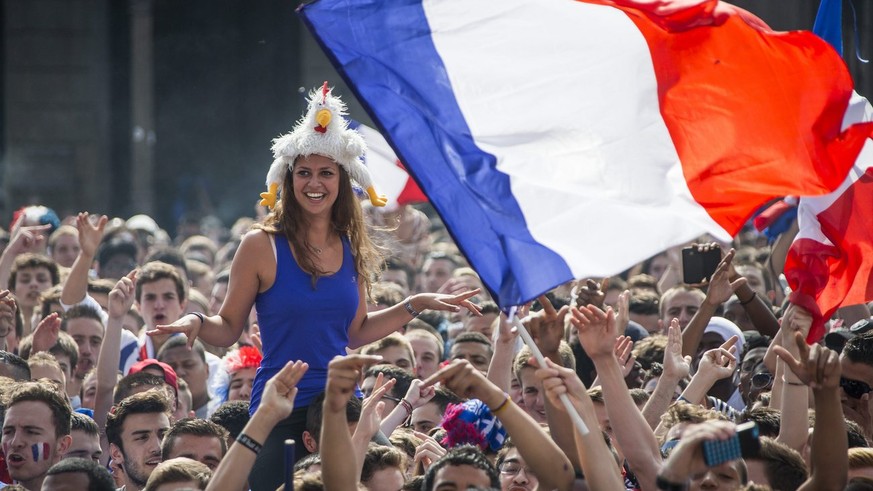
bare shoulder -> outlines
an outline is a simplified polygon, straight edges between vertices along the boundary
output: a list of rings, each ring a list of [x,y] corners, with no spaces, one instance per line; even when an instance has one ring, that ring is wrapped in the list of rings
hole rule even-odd
[[[257,277],[258,285],[258,291],[263,291],[273,284],[275,276],[275,256],[273,252],[272,235],[264,230],[252,230],[244,235],[233,260],[233,268],[244,276]]]

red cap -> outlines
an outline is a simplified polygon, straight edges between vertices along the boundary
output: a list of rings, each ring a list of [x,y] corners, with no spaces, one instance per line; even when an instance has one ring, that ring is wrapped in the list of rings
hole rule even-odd
[[[178,392],[178,388],[177,375],[173,368],[167,364],[154,359],[146,359],[138,362],[131,367],[129,371],[129,374],[139,373],[149,367],[155,366],[163,371],[163,377],[166,383],[172,387],[177,394]]]

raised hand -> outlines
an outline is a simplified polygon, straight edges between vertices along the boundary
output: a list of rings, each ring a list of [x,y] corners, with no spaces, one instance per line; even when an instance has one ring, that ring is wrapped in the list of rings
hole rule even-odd
[[[308,369],[308,364],[301,361],[289,362],[273,377],[267,381],[258,410],[271,415],[276,422],[280,421],[288,417],[292,413],[297,392],[297,384]]]
[[[418,312],[422,312],[425,310],[433,310],[455,312],[459,312],[462,306],[475,315],[482,316],[478,306],[469,300],[480,293],[482,289],[475,289],[456,294],[428,293],[417,294],[410,298],[411,306]]]
[[[621,335],[616,339],[615,346],[615,355],[622,370],[622,375],[626,378],[633,369],[636,361],[635,357],[632,353],[633,345],[633,340],[627,336]]]
[[[665,349],[663,363],[664,370],[662,375],[671,380],[681,380],[689,375],[692,357],[687,355],[682,357],[682,336],[680,327],[677,319],[673,319],[667,331],[668,339],[667,345]]]
[[[91,219],[90,215],[86,212],[82,212],[77,215],[76,222],[76,227],[78,231],[78,238],[81,251],[84,256],[91,258],[95,257],[99,245],[102,240],[108,219],[105,215],[100,215],[95,224]]]
[[[574,288],[577,299],[576,304],[578,306],[593,305],[599,308],[603,308],[605,298],[609,283],[607,277],[599,285],[594,279],[586,279],[584,285],[577,284]]]
[[[62,322],[58,313],[51,313],[40,321],[33,333],[32,340],[32,353],[43,351],[49,351],[58,341],[60,327]]]
[[[616,306],[616,329],[617,333],[624,333],[626,330],[630,320],[629,315],[630,291],[626,290],[619,295]]]
[[[583,404],[591,404],[590,400],[587,394],[587,389],[572,369],[565,368],[547,359],[547,366],[538,368],[535,373],[536,377],[541,380],[547,396],[554,407],[560,411],[567,411],[560,399],[560,395],[567,394],[578,410]],[[529,361],[535,366],[539,366],[538,362],[533,358]]]
[[[355,388],[365,368],[382,361],[382,356],[351,354],[344,356],[336,356],[328,365],[326,392],[324,404],[325,409],[335,412],[344,411],[347,403],[354,393]]]
[[[197,316],[191,315],[184,315],[176,321],[168,325],[157,325],[154,329],[146,331],[146,335],[151,336],[180,333],[185,334],[188,340],[187,345],[189,349],[193,349],[194,343],[198,336],[203,323]]]
[[[796,357],[785,348],[781,346],[774,346],[774,352],[798,378],[802,382],[815,390],[821,390],[825,389],[836,390],[840,387],[841,369],[838,353],[818,344],[810,346],[806,344],[804,332],[794,332],[794,342],[800,357]]]
[[[792,303],[790,303],[783,316],[781,325],[784,337],[786,333],[793,337],[794,333],[801,333],[805,339],[812,325],[813,317],[811,313],[802,307]],[[791,339],[786,337],[785,340],[786,344],[791,343]]]
[[[49,224],[33,226],[19,226],[16,233],[13,233],[7,248],[12,255],[17,255],[30,252],[38,252],[43,249],[46,239],[45,235],[52,226]],[[19,218],[19,222],[24,218]]]
[[[403,399],[404,399],[411,405],[413,409],[423,406],[429,402],[435,395],[435,388],[431,386],[428,387],[424,385],[423,381],[419,379],[413,379],[408,390]]]
[[[610,306],[605,312],[592,304],[586,307],[571,307],[571,323],[576,327],[581,345],[592,360],[614,356],[615,341],[618,336],[616,327],[615,314]]]
[[[390,379],[386,381],[383,374],[379,373],[375,382],[373,390],[370,395],[363,400],[361,413],[355,433],[364,435],[368,441],[376,434],[380,427],[384,410],[385,403],[381,399],[393,388],[396,383],[396,379]]]
[[[481,400],[490,408],[496,408],[505,401],[506,395],[477,369],[466,360],[455,360],[422,382],[425,387],[433,386],[436,382],[440,382],[461,398],[475,398]]]
[[[415,436],[422,440],[422,443],[416,447],[413,463],[413,468],[416,475],[422,475],[426,473],[431,464],[443,457],[448,451],[443,447],[432,437],[426,434],[415,431]]]
[[[15,327],[17,308],[17,304],[14,298],[11,294],[9,290],[0,290],[0,340],[6,337]]]
[[[569,306],[564,306],[558,312],[545,295],[541,295],[538,299],[543,307],[541,311],[531,314],[523,320],[523,324],[530,334],[540,351],[547,357],[552,357],[557,355],[560,343],[564,336],[564,320],[569,310]]]
[[[129,312],[135,300],[135,285],[137,270],[133,270],[119,280],[109,294],[108,314],[113,318],[122,318]]]
[[[735,355],[736,351],[735,345],[738,340],[738,336],[732,336],[726,342],[719,347],[705,352],[702,357],[697,370],[710,377],[713,381],[731,377],[736,369],[737,360]]]
[[[728,300],[734,293],[734,292],[748,281],[744,277],[740,277],[732,282],[730,281],[731,273],[732,261],[735,255],[735,250],[731,249],[724,257],[709,280],[705,301],[712,306],[717,306],[722,304]]]

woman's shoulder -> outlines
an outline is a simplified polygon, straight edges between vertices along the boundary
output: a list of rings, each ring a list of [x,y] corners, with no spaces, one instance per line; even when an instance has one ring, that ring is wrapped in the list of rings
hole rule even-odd
[[[243,235],[240,245],[240,249],[243,249],[257,252],[269,250],[272,250],[272,246],[273,234],[270,233],[262,229],[254,229]]]

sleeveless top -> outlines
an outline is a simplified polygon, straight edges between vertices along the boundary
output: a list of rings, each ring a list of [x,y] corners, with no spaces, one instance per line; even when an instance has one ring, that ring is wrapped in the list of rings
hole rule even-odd
[[[282,235],[270,235],[275,245],[277,264],[275,281],[269,289],[257,295],[255,304],[263,348],[263,359],[253,385],[250,409],[250,415],[257,409],[266,383],[289,361],[300,360],[309,364],[308,370],[297,385],[298,391],[295,401],[295,409],[306,406],[325,389],[328,363],[337,355],[345,355],[348,342],[348,329],[358,309],[359,295],[357,276],[348,238],[342,236],[343,260],[340,269],[332,275],[320,277],[313,290],[310,274],[301,269],[294,258],[288,240]]]

